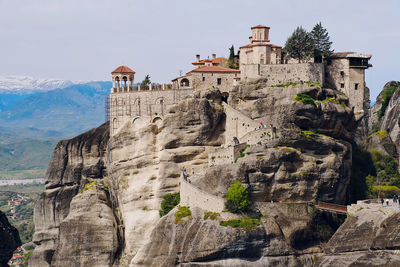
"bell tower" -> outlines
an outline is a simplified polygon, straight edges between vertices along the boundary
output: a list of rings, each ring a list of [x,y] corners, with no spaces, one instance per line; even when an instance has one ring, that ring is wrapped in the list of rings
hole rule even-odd
[[[252,32],[252,36],[249,37],[251,43],[258,42],[269,43],[269,29],[271,28],[263,25],[258,25],[256,26],[251,27]]]
[[[120,66],[111,72],[112,76],[113,86],[110,93],[127,92],[132,91],[133,89],[135,71],[126,66]]]

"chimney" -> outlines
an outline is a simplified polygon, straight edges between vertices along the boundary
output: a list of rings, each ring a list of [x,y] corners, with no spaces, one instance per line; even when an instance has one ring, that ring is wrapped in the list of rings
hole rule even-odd
[[[196,56],[196,61],[199,62],[200,60],[200,55],[198,53]]]
[[[215,59],[216,58],[216,54],[214,54],[216,53],[212,54],[212,59]]]

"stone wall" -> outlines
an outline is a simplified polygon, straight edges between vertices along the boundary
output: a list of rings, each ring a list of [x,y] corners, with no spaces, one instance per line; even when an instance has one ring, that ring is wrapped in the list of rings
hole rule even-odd
[[[192,83],[191,86],[197,90],[203,90],[214,87],[219,89],[222,92],[227,92],[231,91],[233,86],[234,86],[234,79],[240,77],[240,73],[220,73],[198,72],[191,72],[190,75]],[[218,79],[221,79],[221,84],[218,84]]]
[[[139,91],[123,93],[114,93],[110,94],[110,127],[111,135],[114,135],[117,130],[128,120],[132,119],[133,120],[139,117],[149,122],[153,122],[158,117],[162,118],[167,111],[169,107],[177,103],[189,95],[193,94],[193,89],[166,90]]]
[[[215,212],[221,212],[224,208],[224,199],[208,193],[199,189],[199,188],[181,178],[180,185],[180,206],[198,207],[205,210]]]
[[[320,63],[299,63],[297,64],[274,64],[276,65],[268,64],[243,64],[240,66],[241,74],[241,79],[244,80],[247,78],[258,78],[263,77],[268,79],[267,84],[268,86],[280,84],[286,84],[292,82],[305,81],[316,82],[314,83],[324,84],[325,75],[324,64]]]
[[[245,136],[241,137],[241,141],[246,143],[250,145],[259,144],[261,144],[273,139],[277,139],[278,137],[278,133],[274,133],[272,128],[267,127],[269,128],[263,128],[247,133]]]
[[[238,157],[239,157],[240,151],[243,147],[245,147],[246,143],[241,143],[241,144],[224,148],[218,148],[213,152],[208,154],[208,160],[209,166],[225,164],[231,163],[235,162]]]
[[[255,121],[238,111],[234,109],[229,105],[223,102],[224,109],[226,116],[225,139],[225,145],[233,144],[233,137],[237,137],[241,143],[242,142],[241,137],[250,132],[255,130],[259,128],[259,123]]]

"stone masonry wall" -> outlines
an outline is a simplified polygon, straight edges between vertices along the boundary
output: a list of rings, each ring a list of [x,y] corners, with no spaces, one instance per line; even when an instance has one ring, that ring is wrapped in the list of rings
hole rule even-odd
[[[242,143],[240,144],[235,146],[231,146],[224,148],[218,148],[213,152],[208,154],[208,160],[209,166],[226,164],[235,162],[235,160],[239,157],[240,151],[246,144],[247,143]]]
[[[220,197],[207,193],[201,190],[190,183],[181,178],[180,191],[180,206],[198,207],[205,210],[215,212],[221,212],[224,208],[224,199]]]
[[[114,93],[110,94],[110,127],[111,135],[113,135],[127,120],[137,118],[135,117],[147,118],[149,122],[157,117],[162,117],[167,112],[168,108],[177,103],[182,99],[191,94],[193,94],[193,89],[180,89],[178,90],[165,90],[139,91],[123,93]]]
[[[238,78],[240,77],[240,73],[218,73],[198,72],[193,72],[189,75],[191,76],[192,84],[191,86],[197,90],[204,90],[210,88],[216,87],[217,88],[222,92],[226,92],[231,91],[233,86],[234,86],[234,78]],[[221,84],[217,84],[217,79],[221,79]],[[203,80],[204,77],[204,82]]]
[[[225,114],[226,112],[225,143],[226,145],[233,144],[233,137],[237,137],[241,143],[240,138],[249,132],[256,130],[259,126],[259,123],[255,121],[243,114],[233,108],[227,104],[223,103]]]
[[[267,86],[275,85],[280,84],[286,84],[292,82],[305,81],[316,82],[314,83],[324,84],[324,79],[325,75],[324,64],[320,63],[300,63],[296,64],[276,64],[274,65],[270,64],[266,65],[258,64],[249,64],[240,66],[241,74],[241,79],[244,80],[247,78],[258,78],[263,77],[268,79]]]

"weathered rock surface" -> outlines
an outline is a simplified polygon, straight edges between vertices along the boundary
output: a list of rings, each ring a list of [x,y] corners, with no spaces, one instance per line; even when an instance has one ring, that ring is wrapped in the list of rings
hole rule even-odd
[[[55,149],[48,168],[45,179],[45,191],[36,203],[34,212],[35,232],[33,241],[38,245],[30,259],[30,266],[50,266],[54,254],[59,245],[64,245],[59,243],[59,226],[68,215],[70,210],[70,202],[90,179],[102,179],[106,173],[104,161],[104,157],[106,150],[106,146],[109,133],[108,124],[104,124],[99,127],[69,140],[60,141],[57,145]],[[74,240],[70,240],[71,243],[78,245]]]
[[[172,214],[160,220],[155,228],[149,230],[148,239],[131,262],[131,266],[141,265],[162,266],[180,265],[195,266],[204,264],[210,266],[264,266],[269,264],[276,266],[294,266],[313,265],[322,252],[318,242],[306,244],[304,248],[296,247],[300,240],[307,240],[311,221],[303,206],[301,215],[290,212],[284,213],[282,205],[264,206],[271,201],[299,202],[321,200],[339,203],[343,203],[347,186],[350,178],[351,158],[351,145],[346,141],[351,139],[356,127],[352,111],[346,106],[329,102],[322,102],[317,105],[306,105],[293,100],[297,93],[308,93],[318,100],[333,97],[345,102],[346,98],[333,90],[309,87],[299,88],[265,88],[261,80],[247,87],[243,86],[230,94],[230,103],[244,114],[265,124],[271,123],[279,127],[278,137],[269,143],[249,146],[244,152],[245,156],[233,162],[206,168],[192,177],[192,183],[203,191],[223,198],[230,185],[239,180],[248,187],[251,200],[256,201],[257,210],[268,217],[262,219],[262,225],[252,232],[228,228],[219,225],[217,221],[204,221],[202,217],[206,208],[194,210],[192,220],[176,225]]]
[[[298,250],[291,247],[290,242],[294,242],[294,236],[297,230],[302,229],[310,222],[310,217],[306,214],[304,205],[288,205],[283,207],[276,204],[269,204],[259,207],[264,212],[268,211],[269,215],[261,219],[261,225],[250,230],[221,226],[218,220],[204,220],[204,210],[197,208],[191,209],[193,215],[189,218],[184,218],[182,223],[176,223],[174,215],[176,208],[161,219],[150,236],[151,241],[135,257],[132,266],[172,266],[176,265],[183,266],[313,266],[321,252],[320,248],[315,247]],[[222,213],[220,220],[230,219],[237,216],[227,213]],[[297,222],[290,225],[283,221],[294,218]]]
[[[0,211],[0,266],[8,266],[7,263],[12,256],[14,251],[17,247],[21,246],[21,241],[19,236],[18,231],[15,227],[11,226],[7,219],[6,215]]]
[[[382,91],[378,96],[374,105],[371,109],[370,113],[369,128],[371,133],[374,129],[377,130],[386,130],[389,134],[391,138],[398,148],[400,145],[400,116],[399,118],[400,110],[400,82],[392,81],[387,83],[386,83]],[[384,114],[381,118],[378,118],[378,112],[382,107],[382,94],[384,90],[390,87],[394,87],[398,89],[394,93],[390,99],[389,103]]]
[[[400,211],[387,208],[379,208],[379,204],[378,207],[371,209],[366,208],[361,210],[350,216],[334,235],[325,247],[325,251],[326,255],[323,256],[318,266],[400,266],[400,256],[398,253],[400,246],[400,231],[398,225],[400,218]]]
[[[142,123],[136,119],[133,123],[128,121],[122,129],[110,139],[110,153],[109,178],[119,205],[120,219],[124,226],[124,232],[125,248],[122,262],[129,261],[148,240],[150,234],[155,225],[159,220],[159,212],[161,199],[164,194],[179,191],[179,180],[183,167],[192,168],[197,171],[207,166],[208,160],[208,150],[222,144],[225,116],[219,102],[196,97],[183,100],[169,111],[162,120],[151,124]],[[210,98],[213,94],[207,94]]]
[[[113,263],[115,254],[118,248],[117,225],[111,207],[111,203],[103,190],[93,188],[79,194],[74,197],[70,203],[69,214],[61,223],[59,227],[59,232],[58,245],[52,260],[52,266],[91,266],[96,267],[109,266]]]

